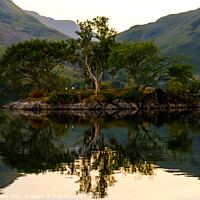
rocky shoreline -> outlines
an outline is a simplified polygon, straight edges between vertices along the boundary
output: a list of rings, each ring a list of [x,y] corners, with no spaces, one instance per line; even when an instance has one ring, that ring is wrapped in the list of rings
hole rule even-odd
[[[152,111],[150,110],[157,111],[168,111],[179,110],[181,111],[193,108],[194,109],[199,109],[200,107],[200,103],[196,104],[171,104],[173,103],[162,105],[153,103],[149,103],[144,105],[141,104],[137,105],[134,103],[121,102],[117,100],[116,100],[111,103],[94,102],[88,103],[83,102],[79,103],[69,104],[63,104],[55,105],[49,104],[43,101],[21,101],[13,102],[7,105],[3,106],[3,109],[14,110],[28,110],[32,111],[49,110],[101,110],[105,111],[118,110],[129,110],[136,111],[141,110]]]

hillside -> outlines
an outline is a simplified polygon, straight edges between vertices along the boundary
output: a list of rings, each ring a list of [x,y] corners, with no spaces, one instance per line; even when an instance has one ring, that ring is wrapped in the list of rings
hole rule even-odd
[[[33,39],[37,38],[51,40],[57,40],[66,39],[70,37],[54,29],[51,29],[46,26],[33,17],[29,15],[12,2],[12,0],[0,0],[0,53],[2,52],[5,47],[10,45],[14,43],[21,42],[25,40]]]
[[[139,38],[146,41],[150,40],[154,40],[158,45],[164,54],[170,55],[183,54],[183,55],[191,58],[191,62],[195,63],[196,67],[195,71],[200,73],[200,55],[199,57],[200,49],[200,9],[195,10],[178,14],[169,15],[165,17],[161,18],[155,22],[144,25],[139,25],[131,27],[130,29],[121,33],[117,37],[117,41],[121,42],[124,40],[130,41],[134,41]]]
[[[69,36],[74,38],[78,38],[78,35],[74,32],[79,31],[80,31],[78,24],[77,25],[74,21],[68,20],[54,20],[53,18],[42,16],[35,12],[31,11],[24,11],[28,14],[34,17],[40,21],[40,22],[44,24],[50,28],[56,29],[57,30]]]

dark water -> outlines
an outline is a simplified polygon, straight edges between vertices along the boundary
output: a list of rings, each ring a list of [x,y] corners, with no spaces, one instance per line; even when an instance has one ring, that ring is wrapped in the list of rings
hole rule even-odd
[[[153,114],[143,113],[121,118],[116,115],[113,117],[106,115],[102,117],[98,116],[91,116],[89,117],[82,112],[72,115],[66,112],[34,113],[12,113],[8,111],[0,111],[0,193],[1,191],[0,199],[88,199],[92,198],[119,199],[181,199],[188,200],[200,199],[200,112],[170,113],[161,113]]]

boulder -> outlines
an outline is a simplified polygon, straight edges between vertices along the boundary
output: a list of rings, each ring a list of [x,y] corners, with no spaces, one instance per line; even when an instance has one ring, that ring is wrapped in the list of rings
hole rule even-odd
[[[120,109],[128,109],[132,110],[132,106],[129,104],[125,102],[119,102],[118,105]]]
[[[104,110],[117,110],[119,108],[117,106],[110,103],[106,105],[105,104]]]

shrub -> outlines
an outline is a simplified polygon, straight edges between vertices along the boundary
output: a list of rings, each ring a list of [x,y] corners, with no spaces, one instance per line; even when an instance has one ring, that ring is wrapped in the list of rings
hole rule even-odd
[[[87,99],[84,100],[87,102],[106,102],[106,99],[104,95],[100,94],[92,94],[94,95],[90,95]]]
[[[169,95],[173,98],[172,100],[176,102],[185,101],[187,101],[189,98],[189,84],[181,82],[177,80],[171,79],[169,82]]]
[[[48,99],[48,102],[52,104],[62,104],[77,103],[79,102],[79,97],[77,92],[75,91],[67,91],[63,93],[64,92],[60,92],[58,93],[54,91],[54,92],[51,93]]]
[[[44,93],[44,91],[42,90],[35,90],[29,93],[29,97],[34,98],[41,98],[45,96]]]
[[[69,82],[67,78],[61,75],[57,75],[53,82],[53,90],[56,90],[58,92],[64,92],[66,89],[66,87],[69,88]]]
[[[28,98],[29,96],[28,92],[27,94],[26,92],[24,95],[24,98]]]
[[[136,86],[137,87],[133,87],[129,88],[128,92],[124,95],[124,99],[127,101],[131,102],[135,102],[136,103],[142,101],[142,100],[144,96],[144,94],[142,90],[140,90],[140,88]]]
[[[101,89],[112,89],[113,88],[111,83],[107,82],[109,83],[102,83],[101,85]]]
[[[54,104],[58,104],[59,102],[59,97],[56,92],[52,92],[49,97],[48,100],[49,103]]]

